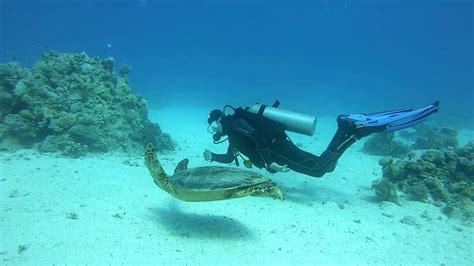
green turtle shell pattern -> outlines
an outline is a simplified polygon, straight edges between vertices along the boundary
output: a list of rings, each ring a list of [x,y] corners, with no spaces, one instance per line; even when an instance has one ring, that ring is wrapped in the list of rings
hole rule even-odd
[[[229,190],[241,187],[251,186],[266,182],[271,180],[261,175],[251,171],[228,167],[212,166],[213,167],[207,166],[203,167],[196,167],[176,172],[173,176],[169,177],[170,181],[174,184],[175,188],[179,190],[210,191],[220,191]]]

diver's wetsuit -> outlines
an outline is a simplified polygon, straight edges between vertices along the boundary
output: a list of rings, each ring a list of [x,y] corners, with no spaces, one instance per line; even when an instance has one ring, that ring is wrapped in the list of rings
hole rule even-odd
[[[268,166],[273,162],[281,165],[285,165],[292,170],[304,174],[316,177],[320,177],[329,172],[333,171],[336,165],[338,159],[342,154],[355,140],[345,133],[342,127],[339,128],[329,146],[319,157],[315,155],[302,150],[292,143],[281,125],[271,120],[260,115],[249,112],[241,108],[237,108],[234,114],[225,116],[221,119],[222,129],[222,134],[228,136],[229,146],[226,154],[218,154],[212,153],[212,161],[223,163],[230,163],[237,159],[238,152],[248,157],[256,167],[263,168],[272,173],[277,172]]]

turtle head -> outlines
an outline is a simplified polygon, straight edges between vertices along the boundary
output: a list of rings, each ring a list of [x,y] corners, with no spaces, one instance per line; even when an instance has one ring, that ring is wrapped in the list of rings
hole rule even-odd
[[[267,182],[255,185],[250,188],[252,190],[250,194],[251,196],[266,197],[270,197],[270,198],[283,200],[284,198],[283,190],[281,188],[278,184],[272,181]]]
[[[145,164],[154,180],[155,184],[165,191],[169,192],[169,180],[158,159],[156,153],[154,146],[151,143],[146,146],[144,155],[145,159]]]

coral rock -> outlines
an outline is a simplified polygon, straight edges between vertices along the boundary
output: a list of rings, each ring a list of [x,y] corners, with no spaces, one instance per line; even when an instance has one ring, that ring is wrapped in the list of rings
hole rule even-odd
[[[120,76],[114,72],[114,58],[99,59],[88,57],[85,53],[75,54],[63,54],[52,51],[44,53],[43,58],[30,69],[23,69],[16,63],[0,65],[0,137],[12,145],[23,147],[35,145],[42,151],[56,151],[69,156],[76,157],[91,152],[126,151],[141,152],[143,146],[150,142],[161,150],[173,150],[176,144],[169,135],[159,130],[148,118],[147,103],[143,97],[135,93],[128,83],[128,70],[122,69]]]

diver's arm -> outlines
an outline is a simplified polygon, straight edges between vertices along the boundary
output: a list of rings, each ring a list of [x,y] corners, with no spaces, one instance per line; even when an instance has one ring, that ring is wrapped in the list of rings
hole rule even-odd
[[[221,154],[211,153],[211,162],[214,161],[221,163],[229,163],[233,162],[235,158],[232,145],[229,145],[228,149],[226,154]]]

